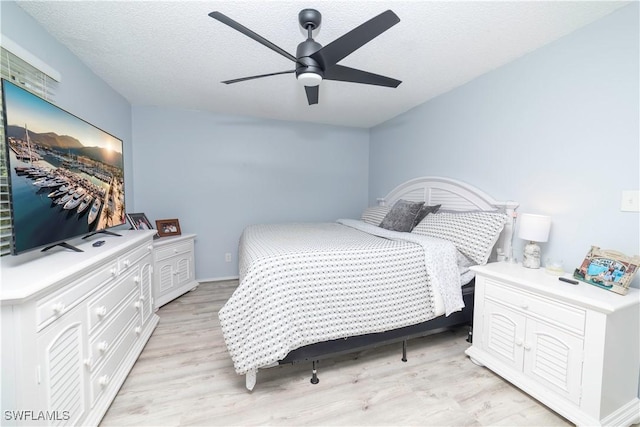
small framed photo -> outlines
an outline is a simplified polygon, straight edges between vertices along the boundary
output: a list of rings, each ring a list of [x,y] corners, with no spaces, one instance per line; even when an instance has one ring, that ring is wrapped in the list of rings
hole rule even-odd
[[[136,230],[150,230],[154,228],[144,213],[127,213],[126,216],[132,227]]]
[[[163,219],[161,220],[156,220],[156,226],[160,237],[181,235],[181,231],[178,219]]]
[[[577,279],[590,284],[622,295],[626,295],[631,282],[640,264],[640,256],[627,256],[619,252],[611,250],[602,250],[596,246],[592,246],[581,265],[574,272],[573,276]]]

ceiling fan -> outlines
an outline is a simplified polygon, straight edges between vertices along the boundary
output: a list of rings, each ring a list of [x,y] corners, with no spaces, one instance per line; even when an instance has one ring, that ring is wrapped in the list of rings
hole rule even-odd
[[[387,30],[400,21],[397,15],[389,9],[364,23],[323,47],[312,38],[312,31],[319,27],[321,20],[321,13],[314,9],[305,9],[300,11],[298,17],[300,25],[307,30],[308,38],[299,44],[295,57],[266,39],[220,12],[210,12],[209,16],[227,25],[296,63],[295,69],[223,81],[222,83],[229,84],[260,78],[283,74],[295,73],[298,81],[305,86],[306,95],[309,105],[318,104],[319,85],[322,80],[330,80],[375,85],[396,88],[402,81],[349,67],[336,64],[341,60]]]

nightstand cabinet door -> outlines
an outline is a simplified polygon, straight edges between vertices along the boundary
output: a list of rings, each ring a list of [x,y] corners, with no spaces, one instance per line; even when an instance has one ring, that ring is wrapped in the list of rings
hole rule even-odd
[[[544,322],[528,319],[523,347],[525,353],[523,370],[525,375],[540,383],[547,388],[575,403],[580,404],[580,392],[582,376],[583,340],[571,334],[561,330]]]
[[[487,300],[485,304],[484,327],[484,341],[487,351],[494,356],[515,369],[522,370],[524,363],[524,346],[526,318],[522,315],[502,305]]]

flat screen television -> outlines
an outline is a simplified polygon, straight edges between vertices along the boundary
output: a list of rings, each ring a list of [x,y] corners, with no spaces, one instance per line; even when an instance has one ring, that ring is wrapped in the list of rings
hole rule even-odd
[[[65,241],[83,235],[88,236],[125,223],[124,169],[123,164],[123,141],[9,81],[2,78],[3,115],[5,134],[5,150],[8,168],[12,229],[12,255],[39,248],[45,250],[57,245],[79,250]]]

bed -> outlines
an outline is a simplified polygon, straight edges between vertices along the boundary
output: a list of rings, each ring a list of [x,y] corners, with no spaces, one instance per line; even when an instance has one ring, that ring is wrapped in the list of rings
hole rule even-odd
[[[247,389],[252,390],[256,383],[258,370],[287,363],[312,362],[312,383],[318,383],[316,363],[322,359],[395,342],[403,342],[402,360],[406,360],[406,344],[408,339],[426,335],[440,329],[470,323],[473,317],[473,275],[467,267],[510,254],[515,202],[499,202],[480,190],[463,182],[441,177],[423,177],[404,182],[378,201],[378,205],[365,210],[360,219],[342,219],[329,223],[262,224],[248,226],[241,235],[239,249],[239,286],[220,311],[219,318],[226,345],[237,373],[244,376]],[[429,207],[425,217],[408,231],[382,228],[398,205]]]

